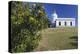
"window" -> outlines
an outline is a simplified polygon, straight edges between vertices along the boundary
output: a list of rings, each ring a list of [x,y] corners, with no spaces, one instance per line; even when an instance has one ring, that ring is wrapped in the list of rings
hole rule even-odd
[[[61,26],[61,22],[59,22],[59,26]]]
[[[66,27],[66,23],[65,21],[65,25]]]
[[[70,26],[72,26],[72,22],[70,22]]]

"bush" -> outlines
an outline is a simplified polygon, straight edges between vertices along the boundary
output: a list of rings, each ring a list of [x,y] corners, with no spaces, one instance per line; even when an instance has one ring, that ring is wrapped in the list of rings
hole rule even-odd
[[[27,52],[32,51],[38,46],[38,44],[41,38],[40,31],[45,28],[47,27],[47,16],[46,18],[45,14],[46,16],[45,11],[44,12],[41,4],[34,4],[37,6],[33,7],[33,6],[34,5],[30,6],[30,3],[21,2],[13,1],[14,2],[10,2],[11,8],[11,50],[10,48],[11,52],[24,52],[29,51]],[[39,16],[38,10],[42,10],[39,12],[41,12]],[[40,8],[37,8],[38,7]]]

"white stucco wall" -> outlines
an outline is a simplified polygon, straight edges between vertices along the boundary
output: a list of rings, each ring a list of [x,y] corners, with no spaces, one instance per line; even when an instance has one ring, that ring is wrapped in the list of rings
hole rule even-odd
[[[59,21],[56,21],[56,27],[60,26],[59,25]]]
[[[68,28],[70,25],[71,27],[70,22],[72,21],[66,21],[67,23]]]
[[[56,27],[70,27],[74,26],[73,27],[75,26],[75,20],[65,20],[67,21],[61,20],[63,21],[59,20],[61,21],[57,20],[56,23]],[[59,22],[61,22],[61,25],[59,25]],[[71,26],[70,22],[72,22],[72,26]],[[65,22],[66,22],[66,26],[65,26]]]
[[[75,21],[72,21],[72,23],[73,25],[71,26],[75,26]]]

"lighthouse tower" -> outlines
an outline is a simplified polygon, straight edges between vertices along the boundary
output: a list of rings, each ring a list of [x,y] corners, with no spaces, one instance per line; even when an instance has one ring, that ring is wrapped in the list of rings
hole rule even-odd
[[[52,15],[52,23],[56,22],[55,21],[58,17],[57,13],[56,12],[55,10]]]

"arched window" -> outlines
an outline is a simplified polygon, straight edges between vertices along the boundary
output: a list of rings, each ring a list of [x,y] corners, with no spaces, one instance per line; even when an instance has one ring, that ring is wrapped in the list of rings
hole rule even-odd
[[[61,26],[61,22],[59,22],[59,26]]]
[[[70,22],[70,26],[72,26],[72,22]]]
[[[65,25],[66,27],[66,23],[65,21]]]

